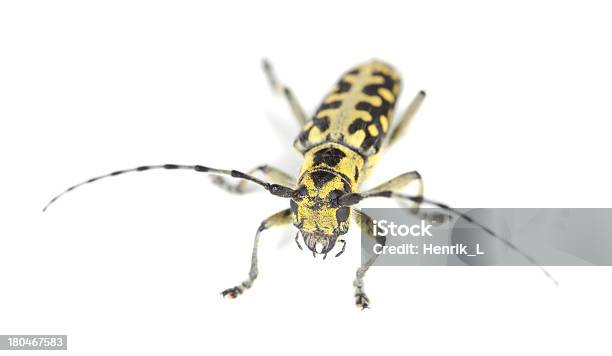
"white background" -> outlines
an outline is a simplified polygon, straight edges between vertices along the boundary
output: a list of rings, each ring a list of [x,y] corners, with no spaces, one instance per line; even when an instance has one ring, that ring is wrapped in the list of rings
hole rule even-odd
[[[429,95],[404,140],[384,156],[368,186],[415,168],[424,176],[427,196],[460,207],[607,207],[612,198],[609,160],[612,81],[609,8],[589,2],[406,2],[378,1],[360,2],[267,2],[3,1],[0,10],[0,334],[68,334],[71,355],[333,354],[609,355],[610,286],[611,268],[549,268],[561,284],[556,288],[534,267],[510,268],[378,267],[365,278],[373,308],[360,313],[353,304],[351,281],[359,261],[359,235],[354,227],[344,256],[323,261],[297,249],[292,240],[294,229],[271,230],[262,237],[260,275],[253,288],[236,300],[223,300],[218,293],[246,278],[253,234],[261,220],[289,203],[261,192],[239,197],[218,190],[203,175],[182,171],[159,171],[128,175],[84,187],[59,200],[45,215],[40,212],[47,199],[73,183],[103,173],[144,164],[184,163],[245,170],[266,162],[296,173],[300,157],[290,146],[298,129],[284,101],[272,94],[260,69],[260,59],[267,56],[310,113],[341,73],[353,65],[374,57],[390,62],[403,73],[404,87],[399,106],[404,108],[417,90],[426,89]],[[370,201],[367,206],[394,206],[384,201]]]

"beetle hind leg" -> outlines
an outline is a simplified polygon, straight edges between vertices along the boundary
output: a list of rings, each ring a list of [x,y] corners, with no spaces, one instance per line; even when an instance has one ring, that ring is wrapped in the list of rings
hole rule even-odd
[[[387,146],[389,147],[395,144],[398,140],[405,132],[407,128],[410,124],[425,98],[426,94],[424,91],[420,91],[414,98],[401,116],[399,121],[397,125],[390,134],[389,139]]]
[[[266,58],[262,62],[262,66],[265,74],[273,90],[277,93],[284,96],[290,107],[293,114],[298,122],[299,126],[303,126],[307,120],[306,115],[303,110],[301,106],[290,88],[277,79],[277,78],[272,65]]]

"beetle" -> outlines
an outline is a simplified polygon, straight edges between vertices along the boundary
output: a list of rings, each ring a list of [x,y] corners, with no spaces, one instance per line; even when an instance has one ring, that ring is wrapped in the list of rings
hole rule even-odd
[[[338,243],[342,244],[336,258],[344,252],[346,243],[342,236],[348,233],[351,217],[366,235],[373,238],[381,245],[385,244],[385,236],[374,236],[372,219],[354,206],[365,199],[377,197],[391,198],[412,203],[416,209],[424,202],[454,214],[479,227],[535,264],[533,258],[521,252],[515,246],[469,216],[447,205],[423,198],[423,179],[417,171],[403,173],[367,191],[359,192],[358,187],[369,175],[384,150],[397,142],[412,120],[427,95],[421,90],[400,116],[396,125],[391,127],[395,107],[401,88],[400,74],[390,65],[378,60],[367,61],[345,72],[325,97],[312,117],[308,118],[291,89],[278,80],[270,63],[264,59],[263,68],[272,89],[286,99],[293,114],[302,128],[294,142],[294,147],[303,155],[303,162],[297,178],[269,165],[262,165],[246,172],[193,165],[170,164],[142,166],[118,171],[92,178],[69,188],[49,201],[43,211],[63,195],[85,184],[127,173],[163,169],[171,170],[180,169],[212,174],[213,183],[228,191],[240,194],[245,193],[249,182],[260,186],[273,195],[289,200],[289,207],[270,216],[261,223],[255,235],[249,277],[237,286],[226,289],[221,294],[233,299],[251,287],[258,275],[258,249],[260,234],[269,228],[293,224],[298,230],[295,240],[301,250],[300,237],[313,256],[322,255],[324,259]],[[362,310],[369,307],[370,301],[364,290],[364,275],[376,259],[375,255],[359,267],[353,282],[355,303]],[[410,184],[417,184],[417,193],[413,195],[402,194],[402,190]],[[238,183],[230,183],[226,177],[238,179]],[[258,179],[255,174],[265,176],[266,180]]]

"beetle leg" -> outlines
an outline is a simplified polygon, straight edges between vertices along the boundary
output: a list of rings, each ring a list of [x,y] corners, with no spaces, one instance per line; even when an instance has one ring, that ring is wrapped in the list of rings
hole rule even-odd
[[[420,91],[415,97],[406,109],[402,115],[397,125],[390,134],[389,139],[387,146],[392,146],[403,134],[411,122],[416,113],[420,107],[426,95],[424,91]]]
[[[356,306],[363,310],[370,307],[369,306],[370,301],[365,292],[363,279],[370,266],[372,266],[377,259],[378,255],[375,254],[360,266],[356,272],[356,276],[353,282],[354,290],[355,294],[354,294]],[[384,246],[386,242],[386,236],[374,236],[373,229],[373,221],[369,216],[357,209],[352,209],[353,211],[355,221],[362,231],[370,237],[376,240],[376,242]]]
[[[222,296],[225,297],[235,298],[251,287],[258,274],[258,247],[261,232],[272,227],[288,225],[292,222],[291,209],[285,209],[271,216],[262,222],[256,233],[252,252],[251,265],[248,278],[239,285],[225,290],[221,292]]]
[[[274,70],[270,62],[266,58],[262,62],[263,69],[265,74],[269,81],[270,85],[275,92],[284,96],[288,103],[292,111],[300,126],[304,125],[306,121],[306,116],[301,106],[293,94],[290,88],[286,86],[281,82],[277,78],[275,74]]]

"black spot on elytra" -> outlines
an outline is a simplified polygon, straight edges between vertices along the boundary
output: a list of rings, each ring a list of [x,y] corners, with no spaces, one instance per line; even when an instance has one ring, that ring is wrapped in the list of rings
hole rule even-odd
[[[378,144],[382,141],[379,136],[371,136],[368,131],[361,145],[362,150],[367,150],[371,147],[376,145],[376,147],[377,152],[380,145]]]
[[[338,87],[336,91],[334,92],[337,94],[348,92],[352,86],[351,83],[346,82],[341,80],[337,83]]]
[[[322,162],[329,166],[332,167],[336,166],[345,156],[343,152],[336,148],[330,147],[321,150],[315,153],[313,159],[314,165],[319,166]]]
[[[393,86],[396,82],[399,82],[399,80],[395,80],[390,76],[387,74],[380,71],[374,71],[372,74],[375,76],[381,76],[385,79],[385,83],[381,84],[391,90]]]
[[[363,101],[356,103],[355,109],[360,110],[366,111],[371,114],[379,113],[381,107],[375,107],[370,104],[370,103]],[[371,115],[374,116],[378,116],[376,115]]]
[[[393,104],[383,100],[383,101],[380,107],[375,107],[367,102],[358,102],[355,107],[358,110],[364,110],[371,114],[372,118],[372,122],[367,122],[361,119],[355,120],[349,127],[349,133],[353,133],[359,130],[363,130],[366,136],[360,147],[361,152],[366,152],[372,147],[378,152],[383,143],[384,135],[380,134],[376,136],[372,136],[367,129],[370,124],[374,124],[376,127],[379,133],[383,132],[380,122],[380,116],[384,115],[388,117]]]
[[[342,207],[336,210],[336,219],[341,222],[344,222],[348,220],[350,209],[349,207]]]
[[[337,100],[329,103],[324,103],[320,105],[317,111],[317,113],[324,110],[329,109],[333,109],[341,107],[342,101]]]
[[[365,86],[362,90],[363,93],[367,95],[374,95],[379,97],[385,102],[387,101],[377,93],[380,88],[385,88],[392,92],[395,85],[399,81],[394,80],[388,75],[379,71],[373,73],[374,76],[379,76],[384,78],[384,82],[380,84],[372,84]]]
[[[377,84],[370,84],[372,85],[368,85],[363,88],[362,92],[367,95],[374,95],[379,96],[377,92],[378,92],[378,90],[381,86]]]
[[[356,120],[352,122],[348,129],[348,131],[351,135],[359,130],[364,130],[364,132],[369,124],[369,123],[362,119],[356,119]]]
[[[319,189],[321,188],[327,183],[336,177],[336,175],[330,172],[321,170],[319,171],[315,171],[311,173],[311,176],[316,188]]]
[[[302,145],[307,146],[307,145],[309,141],[308,139],[311,131],[313,127],[317,127],[321,132],[325,132],[329,127],[330,125],[330,121],[329,117],[325,116],[321,118],[316,118],[316,117],[312,119],[313,123],[313,126],[305,130],[301,131],[299,135],[298,134],[298,139]]]
[[[359,171],[357,167],[355,167],[354,178],[355,181],[358,181],[359,177]]]
[[[329,127],[330,123],[329,121],[329,117],[325,116],[325,117],[313,119],[313,126],[317,127],[321,132],[322,132],[326,131]]]

